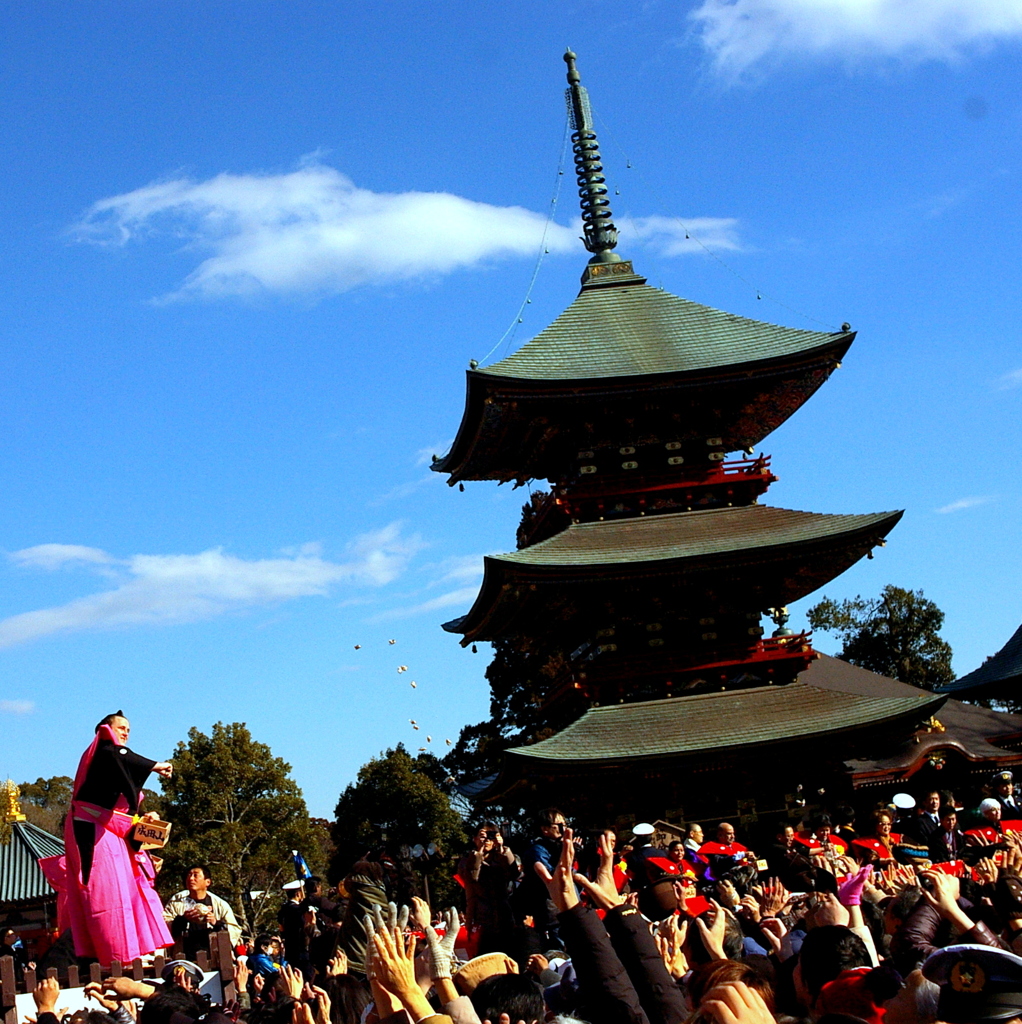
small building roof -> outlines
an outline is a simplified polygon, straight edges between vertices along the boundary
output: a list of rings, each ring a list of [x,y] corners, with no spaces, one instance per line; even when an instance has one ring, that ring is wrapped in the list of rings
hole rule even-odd
[[[463,643],[500,636],[510,620],[532,609],[537,614],[555,597],[573,589],[584,601],[618,588],[623,581],[642,579],[644,588],[656,577],[668,584],[683,581],[696,593],[694,574],[709,574],[713,590],[743,594],[753,608],[785,605],[809,593],[844,571],[884,538],[903,515],[899,512],[853,515],[828,515],[754,505],[742,507],[657,515],[613,521],[573,524],[553,537],[520,551],[484,558],[484,580],[479,595],[467,615],[444,626],[448,631],[466,634]]]
[[[913,770],[937,751],[954,751],[979,769],[989,771],[991,766],[1005,767],[1022,763],[1022,753],[1017,749],[1022,742],[1022,715],[1007,714],[949,699],[939,711],[939,720],[929,732],[908,737],[882,758],[858,758],[845,762],[855,779],[856,787],[881,785],[911,776]]]
[[[830,735],[867,727],[871,729],[903,719],[926,719],[945,703],[945,697],[891,680],[824,655],[795,681],[789,685],[710,693],[592,709],[557,735],[529,746],[510,748],[506,754],[521,761],[548,766],[595,766],[733,751]]]
[[[1020,626],[1004,646],[997,653],[990,657],[978,668],[964,676],[938,688],[941,693],[962,693],[981,689],[1002,691],[1022,683],[1022,626]]]
[[[54,892],[38,865],[39,858],[58,856],[64,853],[64,845],[61,840],[35,825],[25,821],[10,822],[11,836],[9,843],[0,844],[0,905],[24,903],[54,897]]]

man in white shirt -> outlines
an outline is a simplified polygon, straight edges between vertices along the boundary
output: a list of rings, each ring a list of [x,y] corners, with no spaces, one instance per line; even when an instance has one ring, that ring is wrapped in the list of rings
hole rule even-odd
[[[232,946],[237,946],[241,939],[241,930],[233,910],[225,900],[209,891],[211,879],[208,869],[203,866],[189,868],[185,878],[186,889],[174,895],[164,907],[164,916],[174,938],[183,940],[186,958],[193,960],[200,950],[208,950],[210,932],[225,930],[229,933]]]

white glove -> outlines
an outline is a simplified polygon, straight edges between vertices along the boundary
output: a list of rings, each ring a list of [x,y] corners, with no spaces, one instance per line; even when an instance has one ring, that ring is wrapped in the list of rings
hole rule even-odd
[[[461,926],[460,918],[456,908],[452,907],[442,914],[446,930],[442,939],[431,925],[427,926],[426,937],[430,952],[431,966],[431,976],[433,980],[451,978],[454,964],[454,948]]]

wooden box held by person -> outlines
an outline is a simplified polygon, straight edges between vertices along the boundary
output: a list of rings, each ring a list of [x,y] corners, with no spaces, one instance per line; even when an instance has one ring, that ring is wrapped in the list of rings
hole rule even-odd
[[[157,819],[143,819],[135,825],[133,833],[134,840],[140,843],[142,851],[162,848],[167,844],[171,827],[170,823]]]

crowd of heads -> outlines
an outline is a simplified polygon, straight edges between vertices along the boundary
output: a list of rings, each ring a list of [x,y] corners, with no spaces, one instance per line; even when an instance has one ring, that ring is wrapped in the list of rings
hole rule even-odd
[[[1022,813],[1016,815],[1011,773],[997,773],[984,800],[965,807],[952,792],[924,791],[858,816],[848,807],[818,808],[753,831],[740,819],[671,825],[634,822],[627,830],[573,829],[567,815],[553,806],[536,814],[530,834],[511,841],[498,821],[479,820],[462,855],[451,859],[464,909],[429,908],[414,878],[398,879],[379,850],[365,852],[334,888],[316,877],[286,883],[275,923],[251,938],[242,936],[207,867],[195,864],[184,876],[185,889],[166,904],[174,936],[193,945],[152,984],[113,979],[91,988],[99,1005],[86,1024],[130,1024],[124,1009],[138,1002],[140,1024],[243,1020],[251,1024],[363,1024],[381,1020],[413,1024],[438,1015],[459,1024],[578,1020],[594,1024],[767,1024],[816,1020],[824,1024],[980,1024],[1022,1021]],[[192,961],[197,943],[226,928],[236,948],[235,1000],[213,1005],[199,990],[203,976]]]

